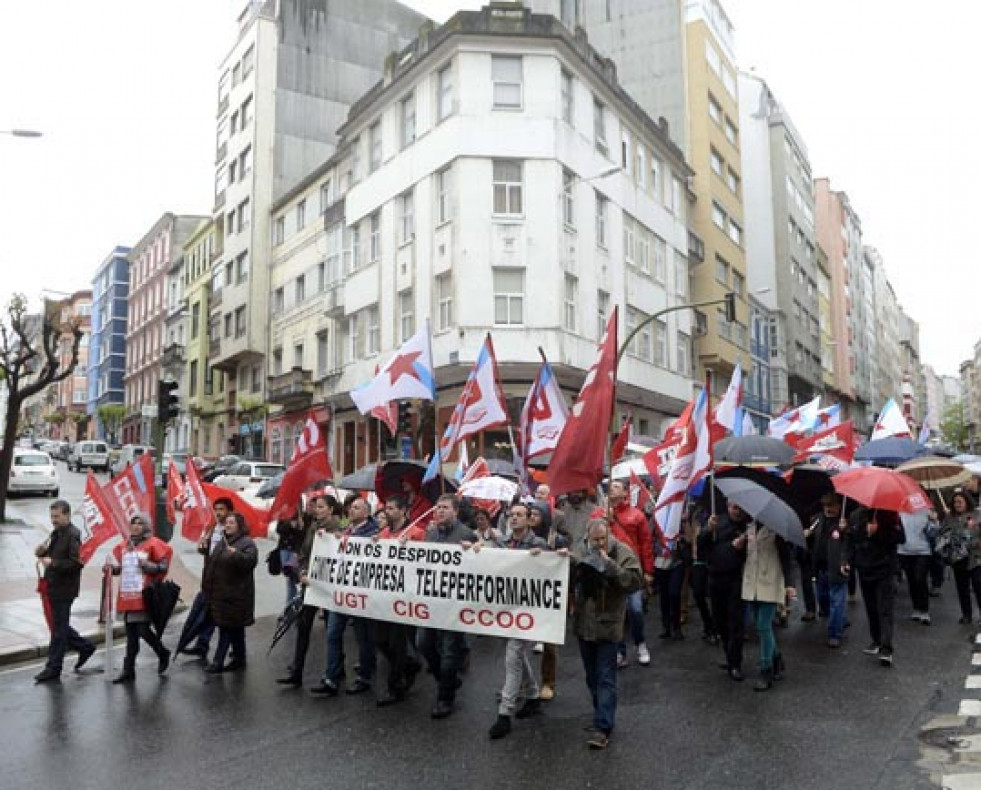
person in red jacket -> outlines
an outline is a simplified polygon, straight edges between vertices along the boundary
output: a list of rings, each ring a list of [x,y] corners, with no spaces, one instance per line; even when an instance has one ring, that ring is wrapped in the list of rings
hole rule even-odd
[[[112,683],[125,683],[135,681],[135,665],[141,639],[151,647],[158,657],[158,674],[163,675],[169,666],[171,654],[151,628],[150,619],[145,607],[143,591],[151,584],[166,577],[172,554],[172,548],[163,541],[152,535],[149,516],[141,513],[133,516],[130,523],[130,538],[114,547],[112,553],[113,561],[113,573],[120,576],[117,611],[123,614],[127,636],[126,650],[121,674],[114,679]]]
[[[653,580],[654,561],[651,531],[647,520],[642,511],[630,504],[628,486],[620,481],[612,481],[609,488],[609,503],[614,536],[627,544],[636,556],[643,571],[646,587],[650,586]],[[644,589],[629,594],[627,600],[627,616],[632,639],[636,647],[638,663],[642,666],[649,666],[651,660],[644,633]],[[618,667],[622,668],[628,665],[626,641],[619,643]]]

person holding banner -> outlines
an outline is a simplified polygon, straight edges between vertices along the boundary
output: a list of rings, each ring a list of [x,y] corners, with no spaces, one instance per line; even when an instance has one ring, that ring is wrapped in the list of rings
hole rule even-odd
[[[505,654],[505,679],[501,694],[498,716],[489,731],[489,737],[496,740],[508,735],[511,730],[512,717],[523,718],[531,717],[540,711],[539,686],[531,662],[533,642],[520,639],[507,639]],[[510,537],[503,546],[508,549],[528,551],[535,556],[548,546],[546,542],[532,531],[529,521],[530,506],[520,502],[511,505],[509,515]],[[519,699],[525,700],[519,709],[518,705]]]
[[[552,510],[546,502],[538,499],[530,503],[529,524],[533,532],[545,541],[547,549],[551,551],[568,550],[569,545],[566,533],[561,535],[558,526],[554,520]],[[541,669],[542,677],[542,686],[540,692],[540,699],[545,702],[554,699],[557,673],[557,660],[558,652],[556,644],[544,643],[542,651]]]
[[[111,682],[118,684],[135,681],[135,666],[141,640],[145,641],[158,656],[158,674],[163,675],[169,667],[171,654],[151,627],[150,619],[144,600],[144,591],[149,585],[166,577],[172,555],[172,547],[153,535],[149,514],[139,513],[130,519],[130,538],[114,547],[111,556],[112,573],[120,577],[116,610],[123,614],[126,632],[126,649],[121,673]]]
[[[255,599],[254,572],[258,562],[258,550],[249,535],[244,515],[233,511],[226,518],[222,526],[222,538],[218,546],[206,557],[201,587],[209,601],[210,618],[219,629],[219,642],[211,664],[206,667],[206,672],[217,673],[242,670],[246,668],[246,651],[245,628],[254,624],[254,605]],[[225,660],[230,647],[232,651],[232,660],[225,666]]]
[[[614,538],[605,519],[597,519],[590,522],[585,539],[574,547],[572,559],[573,629],[578,639],[588,687],[593,700],[593,731],[587,742],[589,749],[600,750],[606,748],[614,728],[617,702],[617,676],[618,644],[622,642],[628,595],[644,588],[644,578],[640,563],[627,545]]]
[[[460,684],[459,675],[466,649],[464,634],[459,631],[435,629],[420,629],[417,635],[417,645],[436,681],[437,687],[437,698],[430,717],[442,720],[452,714],[456,692]],[[451,494],[444,494],[438,498],[434,513],[434,523],[427,531],[425,541],[433,543],[458,544],[468,549],[476,539],[476,534],[461,524],[457,518],[458,500]]]
[[[35,683],[49,682],[60,679],[65,651],[74,648],[78,653],[75,669],[80,669],[93,655],[96,648],[90,641],[80,636],[70,624],[71,608],[74,600],[78,597],[83,564],[80,558],[81,544],[81,531],[71,523],[70,505],[65,500],[57,500],[50,506],[50,517],[53,529],[48,538],[35,549],[35,554],[44,569],[44,578],[47,582],[52,615],[51,638],[49,643],[48,656],[44,669],[34,677]]]

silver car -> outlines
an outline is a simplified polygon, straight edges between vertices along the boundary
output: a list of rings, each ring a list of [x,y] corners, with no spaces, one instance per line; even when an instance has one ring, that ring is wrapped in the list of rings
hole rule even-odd
[[[13,456],[8,486],[8,493],[46,493],[54,497],[59,496],[60,484],[60,479],[54,462],[48,454],[39,451],[16,448]]]
[[[259,484],[285,470],[282,465],[263,462],[249,461],[241,461],[223,474],[216,477],[213,481],[215,485],[232,490],[241,491],[253,484]]]

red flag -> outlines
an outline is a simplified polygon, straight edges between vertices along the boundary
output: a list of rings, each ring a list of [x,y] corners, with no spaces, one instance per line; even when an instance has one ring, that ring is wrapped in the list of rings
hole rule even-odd
[[[797,452],[795,463],[815,455],[830,456],[847,464],[852,462],[855,450],[854,434],[852,421],[847,421],[838,425],[800,440],[795,445]]]
[[[384,423],[388,429],[391,436],[395,436],[397,432],[398,406],[396,401],[390,401],[387,403],[378,405],[370,410],[370,415],[378,419]],[[380,368],[376,363],[375,374],[377,378]]]
[[[629,416],[623,420],[623,424],[621,430],[615,439],[611,447],[611,464],[615,464],[621,460],[625,454],[631,431],[631,422]]]
[[[202,491],[209,509],[218,498],[226,498],[232,501],[232,511],[241,513],[245,518],[247,528],[250,536],[254,538],[258,537],[263,538],[267,537],[270,515],[270,511],[260,508],[254,507],[236,492],[210,483],[200,482]]]
[[[659,489],[663,487],[666,478],[670,470],[671,463],[686,433],[694,406],[694,402],[690,402],[680,416],[666,429],[663,441],[647,452],[643,457],[644,462],[652,479],[656,482]]]
[[[183,511],[181,533],[187,539],[195,542],[199,541],[204,531],[214,523],[215,519],[214,513],[204,492],[198,470],[193,463],[187,463],[187,470],[182,492],[183,506]]]
[[[570,492],[589,488],[601,480],[604,473],[604,457],[607,444],[607,436],[615,402],[617,355],[617,330],[618,310],[615,306],[608,321],[605,333],[601,340],[598,358],[588,373],[558,442],[548,469],[551,494],[556,497]]]
[[[137,461],[127,466],[123,473],[108,482],[102,490],[107,501],[115,516],[122,524],[128,525],[133,517],[141,513],[148,515],[152,524],[155,520],[154,479],[153,457],[148,453],[143,453]]]
[[[279,490],[270,509],[269,520],[277,520],[293,516],[297,511],[301,494],[310,486],[320,481],[332,479],[333,475],[327,455],[326,440],[313,417],[309,416],[293,454]]]
[[[177,469],[175,464],[171,462],[168,468],[167,483],[166,504],[167,518],[171,524],[176,524],[176,510],[183,510],[183,494],[184,484]],[[188,464],[193,467],[193,462]]]
[[[647,503],[655,501],[650,490],[632,468],[629,473],[629,479],[631,486],[635,487],[638,493],[636,503],[636,508],[643,508]]]
[[[83,522],[81,529],[82,541],[79,558],[84,565],[102,543],[114,537],[122,536],[125,540],[128,536],[126,527],[127,521],[120,522],[93,473],[89,471],[87,475],[85,490],[82,506]]]

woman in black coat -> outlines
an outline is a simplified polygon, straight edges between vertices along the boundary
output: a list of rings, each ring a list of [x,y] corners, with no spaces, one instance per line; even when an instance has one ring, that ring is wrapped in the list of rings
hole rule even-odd
[[[257,548],[248,534],[244,516],[236,511],[225,518],[223,539],[205,560],[202,582],[202,589],[208,597],[211,619],[219,629],[219,641],[213,662],[205,670],[216,673],[245,669],[246,662],[245,628],[254,623],[254,604],[255,598],[254,573],[258,560]],[[230,646],[233,658],[227,666],[223,663]]]

